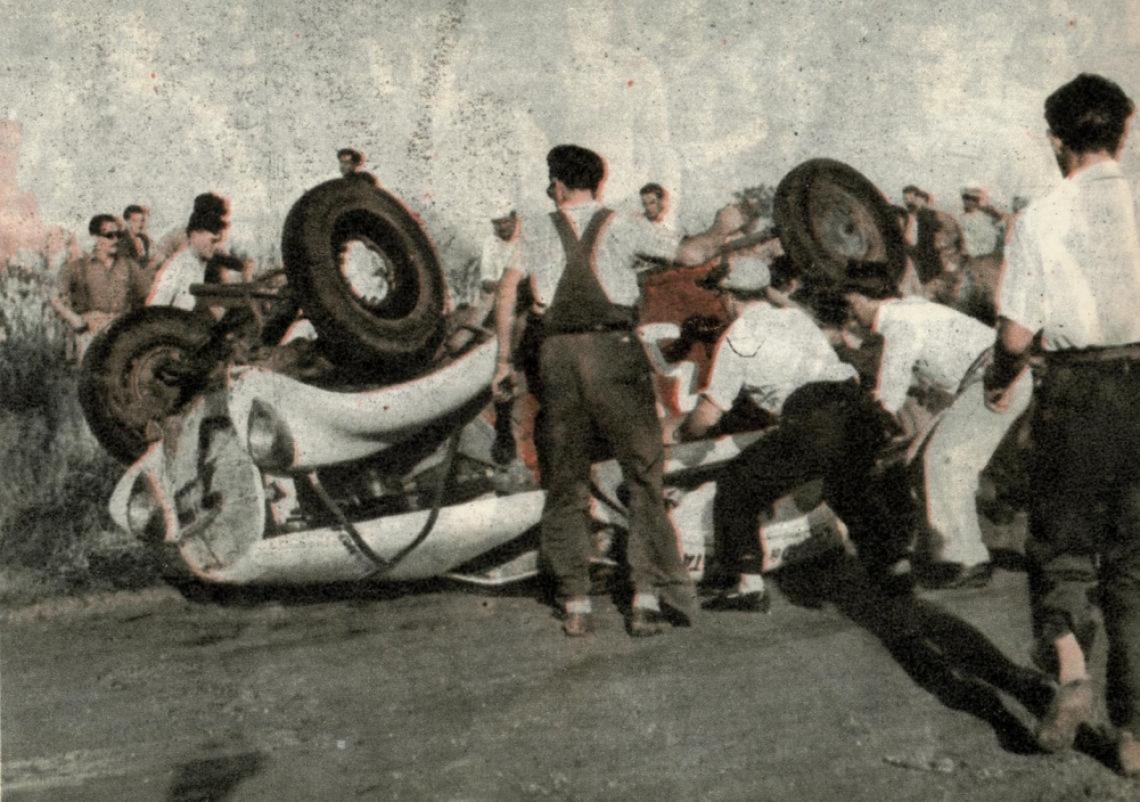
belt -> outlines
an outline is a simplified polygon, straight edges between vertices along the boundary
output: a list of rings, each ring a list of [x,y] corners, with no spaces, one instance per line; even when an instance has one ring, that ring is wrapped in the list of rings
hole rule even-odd
[[[1045,351],[1045,366],[1063,366],[1097,364],[1121,362],[1125,363],[1140,362],[1140,343],[1125,344],[1125,345],[1062,350],[1056,351]]]
[[[631,332],[634,324],[624,321],[609,322],[593,324],[585,327],[576,327],[571,329],[561,330],[551,330],[547,327],[544,331],[544,336],[549,337],[563,335],[594,333],[619,332]]]

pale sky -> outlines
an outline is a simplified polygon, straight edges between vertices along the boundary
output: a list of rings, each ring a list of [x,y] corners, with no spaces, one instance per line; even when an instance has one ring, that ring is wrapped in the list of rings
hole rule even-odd
[[[1039,194],[1056,176],[1043,136],[1042,101],[1049,91],[1081,71],[1102,72],[1140,98],[1140,2],[1063,0],[900,3],[875,0],[712,2],[648,0],[515,3],[498,0],[420,0],[314,3],[310,0],[68,3],[0,0],[6,32],[0,63],[0,113],[23,123],[20,189],[36,193],[44,220],[80,230],[95,211],[119,212],[130,201],[151,205],[153,232],[184,224],[194,194],[212,189],[232,197],[235,239],[276,243],[284,214],[304,189],[336,175],[335,150],[344,145],[364,150],[378,179],[422,216],[449,266],[475,255],[490,228],[488,208],[508,196],[523,210],[546,210],[545,151],[561,141],[597,148],[609,161],[608,203],[631,204],[640,185],[653,179],[672,189],[682,225],[702,229],[735,189],[777,181],[796,164],[811,157],[838,158],[860,170],[894,201],[907,182],[924,186],[947,211],[959,212],[958,189],[967,180],[980,181],[1004,204],[1014,194]],[[1140,154],[1134,141],[1125,158],[1125,171],[1140,176]]]

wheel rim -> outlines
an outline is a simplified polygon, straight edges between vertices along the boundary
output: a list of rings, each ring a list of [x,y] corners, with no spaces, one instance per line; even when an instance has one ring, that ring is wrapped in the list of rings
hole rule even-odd
[[[340,272],[351,293],[357,301],[370,310],[378,310],[383,308],[393,292],[396,271],[395,266],[383,251],[368,237],[357,237],[344,242],[340,250]]]
[[[163,414],[174,407],[180,395],[180,389],[160,378],[158,372],[162,367],[183,361],[187,352],[186,347],[171,343],[161,343],[153,346],[131,357],[120,382],[112,389],[112,400],[121,419],[140,431],[150,421],[161,418]]]

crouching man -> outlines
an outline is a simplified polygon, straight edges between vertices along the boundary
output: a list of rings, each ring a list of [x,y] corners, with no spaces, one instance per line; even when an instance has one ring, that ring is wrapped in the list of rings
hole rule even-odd
[[[848,266],[844,295],[857,321],[884,337],[874,396],[887,413],[897,415],[912,385],[921,384],[956,396],[937,423],[923,451],[926,515],[930,541],[925,583],[932,587],[980,587],[990,582],[992,565],[982,538],[975,501],[980,475],[1012,425],[1028,406],[1032,389],[1030,382],[1021,382],[1011,397],[1011,414],[1004,415],[985,408],[981,378],[982,357],[993,344],[995,330],[966,314],[918,296],[900,298],[884,263],[856,262]]]
[[[759,534],[759,515],[780,497],[805,482],[823,478],[825,499],[859,538],[856,522],[865,520],[871,468],[886,439],[881,416],[869,395],[859,385],[855,368],[841,361],[823,333],[805,312],[795,307],[779,308],[766,300],[770,276],[767,263],[753,257],[737,257],[716,287],[731,323],[718,342],[709,379],[698,403],[677,429],[678,440],[700,439],[728,412],[741,392],[779,421],[776,428],[744,450],[718,477],[714,508],[718,560],[724,571],[738,575],[737,583],[705,604],[705,609],[765,612],[770,604],[762,576],[764,547]],[[884,570],[899,555],[877,555]]]

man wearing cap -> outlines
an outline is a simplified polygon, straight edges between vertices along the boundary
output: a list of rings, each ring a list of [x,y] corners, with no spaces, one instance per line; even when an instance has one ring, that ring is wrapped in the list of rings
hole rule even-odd
[[[491,219],[492,232],[484,241],[479,264],[480,288],[481,292],[493,292],[513,255],[517,244],[518,222],[517,213],[509,203],[501,203]]]
[[[988,203],[986,190],[975,182],[962,188],[961,195],[963,213],[958,220],[962,235],[962,250],[967,258],[976,258],[989,255],[998,251],[1002,241],[1002,231],[999,225],[1004,217]]]
[[[900,298],[884,262],[852,262],[848,266],[842,291],[857,322],[884,338],[873,395],[886,412],[897,416],[911,387],[930,388],[956,397],[940,418],[923,449],[923,474],[925,482],[926,521],[931,538],[925,584],[936,587],[979,587],[988,583],[993,571],[978,522],[975,499],[981,474],[1014,421],[1028,406],[1032,389],[1026,381],[1017,390],[1008,416],[985,408],[980,374],[994,340],[994,329],[953,308],[916,296]]]
[[[662,473],[664,450],[648,360],[632,331],[639,292],[634,266],[641,256],[700,264],[724,241],[719,229],[680,243],[676,236],[638,216],[618,216],[601,204],[599,196],[605,177],[605,163],[597,153],[575,145],[558,145],[547,154],[550,185],[547,192],[558,208],[545,219],[523,220],[515,261],[502,273],[496,303],[496,331],[499,343],[498,362],[492,385],[498,397],[509,396],[505,383],[511,372],[512,328],[519,282],[526,277],[537,308],[544,310],[538,364],[543,410],[538,441],[547,496],[541,526],[541,552],[555,581],[567,636],[582,636],[590,630],[589,523],[590,433],[598,433],[618,459],[628,492],[629,535],[627,553],[634,593],[627,625],[630,636],[644,636],[662,633],[662,613],[671,613],[673,622],[687,625],[696,607],[695,589],[682,560],[675,533],[664,509]]]
[[[987,401],[998,410],[1009,408],[1010,387],[1025,381],[1025,355],[1039,334],[1044,353],[1032,426],[1030,533],[1030,593],[1039,660],[1054,671],[1060,688],[1037,730],[1038,745],[1051,752],[1071,747],[1081,724],[1092,716],[1093,692],[1086,661],[1096,627],[1091,608],[1094,584],[1108,639],[1107,708],[1120,731],[1118,765],[1126,775],[1140,775],[1140,414],[1140,252],[1130,183],[1118,164],[1134,117],[1134,104],[1116,83],[1097,75],[1081,74],[1045,99],[1047,136],[1065,181],[1021,212],[1006,252],[1007,262],[1000,295],[1000,322],[993,365],[986,375]]]
[[[708,381],[697,404],[677,430],[678,440],[703,438],[743,393],[752,403],[778,419],[778,427],[747,448],[718,475],[714,509],[714,524],[718,539],[717,554],[723,570],[738,575],[737,583],[704,605],[707,610],[765,612],[769,603],[762,575],[764,547],[759,532],[758,515],[785,493],[810,480],[823,478],[826,502],[850,523],[859,517],[859,506],[875,456],[885,441],[881,418],[869,396],[859,386],[854,366],[841,362],[822,331],[806,313],[795,307],[778,308],[766,300],[770,274],[766,263],[754,257],[737,256],[716,287],[731,323],[718,341]]]

